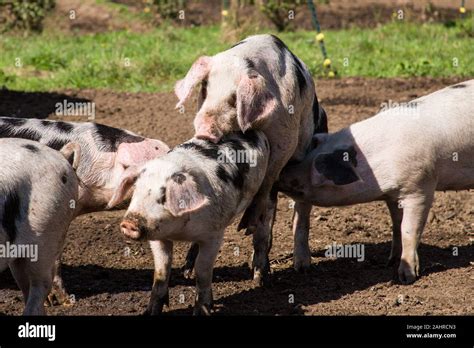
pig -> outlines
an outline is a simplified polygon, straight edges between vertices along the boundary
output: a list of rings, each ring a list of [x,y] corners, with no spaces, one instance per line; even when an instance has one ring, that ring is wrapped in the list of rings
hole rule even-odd
[[[128,237],[135,240],[144,239],[149,240],[153,254],[155,265],[154,282],[150,302],[145,313],[155,315],[161,313],[164,305],[168,303],[168,285],[172,261],[173,241],[189,241],[198,244],[198,253],[195,265],[196,286],[195,315],[209,315],[212,307],[212,282],[213,266],[221,245],[225,228],[241,213],[247,208],[264,179],[270,152],[270,145],[263,132],[248,131],[244,134],[240,133],[228,133],[217,145],[205,140],[193,139],[178,146],[166,155],[149,162],[123,179],[109,205],[113,207],[134,183],[135,188],[130,205],[120,226],[123,233]]]
[[[253,262],[254,281],[261,286],[267,276],[270,268],[268,254],[271,248],[272,230],[277,201],[277,191],[272,188],[279,176],[281,170],[289,161],[302,160],[306,154],[315,128],[320,132],[327,132],[327,122],[324,114],[320,114],[320,108],[315,92],[314,82],[305,64],[291,52],[288,48],[278,37],[271,35],[257,35],[249,37],[233,46],[228,50],[211,57],[203,56],[197,59],[183,80],[178,81],[175,87],[175,92],[179,100],[177,108],[182,107],[194,88],[199,85],[198,111],[194,120],[195,137],[216,143],[227,133],[237,131],[259,130],[264,132],[270,142],[271,152],[266,176],[252,203],[245,213],[239,225],[239,229],[246,229],[248,234],[253,234],[254,253]],[[295,221],[308,220],[312,205],[301,202],[296,205]],[[310,257],[301,253],[296,261],[295,268],[302,269],[310,265]]]
[[[389,263],[398,266],[398,276],[402,284],[413,283],[419,275],[420,269],[417,249],[436,191],[474,189],[474,79],[443,89],[400,106],[383,110],[375,116],[354,124],[333,134],[318,134],[314,136],[314,148],[300,163],[288,166],[282,171],[278,185],[279,189],[297,201],[303,201],[319,206],[342,206],[381,200],[386,202],[392,221],[393,238]],[[309,225],[299,229],[301,244],[307,243]]]
[[[74,142],[80,145],[82,150],[77,172],[82,184],[79,189],[79,196],[75,212],[76,216],[105,210],[116,188],[129,171],[151,159],[165,154],[169,151],[169,147],[159,140],[145,138],[129,131],[91,122],[81,123],[47,120],[0,117],[0,138],[23,138],[38,142],[56,150],[61,149],[66,143]],[[47,299],[52,303],[62,304],[68,302],[68,296],[64,287],[60,271],[60,262],[58,259],[52,295]],[[132,190],[123,197],[123,204],[127,203],[131,196]]]
[[[80,160],[80,147],[74,143],[67,143],[59,152],[33,141],[22,139],[0,139],[0,210],[0,272],[9,267],[18,285],[23,293],[26,304],[23,315],[45,315],[44,303],[52,285],[55,266],[55,262],[61,253],[69,225],[75,215],[74,203],[78,198],[79,181],[75,172]],[[20,250],[29,251],[19,256]]]

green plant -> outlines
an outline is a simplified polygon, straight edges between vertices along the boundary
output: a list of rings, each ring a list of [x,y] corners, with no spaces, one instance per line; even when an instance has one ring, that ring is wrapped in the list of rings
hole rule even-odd
[[[179,15],[179,11],[184,10],[186,4],[186,0],[153,0],[153,4],[155,5],[156,9],[160,16],[164,19],[177,19]]]
[[[302,1],[300,0],[264,0],[260,2],[260,10],[276,27],[278,31],[283,31],[288,28],[293,18],[291,18],[290,11],[294,11],[296,7],[300,5]]]
[[[32,31],[41,31],[44,18],[47,12],[53,9],[55,5],[55,0],[38,0],[34,1],[24,0],[13,0],[11,1],[3,0],[0,2],[1,8],[0,17],[3,18],[4,27],[2,31],[5,31],[13,28],[29,32]]]

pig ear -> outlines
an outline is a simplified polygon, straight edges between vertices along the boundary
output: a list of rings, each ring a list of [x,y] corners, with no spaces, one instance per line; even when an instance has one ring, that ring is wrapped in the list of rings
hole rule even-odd
[[[80,145],[76,143],[71,142],[63,146],[60,151],[62,154],[67,160],[70,163],[74,170],[77,170],[78,167],[80,162],[81,150]]]
[[[170,211],[173,216],[180,216],[186,213],[189,213],[197,210],[208,203],[208,198],[198,191],[196,182],[192,176],[187,173],[180,172],[178,173],[174,173],[168,181],[166,191],[166,200],[165,207]]]
[[[336,185],[346,185],[361,180],[355,169],[357,165],[356,156],[357,152],[352,146],[344,149],[338,149],[331,153],[322,153],[317,155],[314,160],[311,170],[311,176],[312,184],[316,186],[324,183],[324,181],[331,181]]]
[[[186,75],[184,79],[178,81],[175,86],[175,93],[179,100],[175,108],[181,107],[190,95],[194,87],[199,83],[206,79],[210,71],[211,67],[211,57],[207,56],[202,56],[195,61],[191,68]]]
[[[161,156],[165,154],[169,151],[169,147],[164,143],[158,140],[150,139],[144,139],[143,141],[136,143],[124,143],[120,144],[118,148],[116,157],[116,161],[121,164],[125,167],[136,166],[141,165],[148,161]]]
[[[131,188],[135,183],[140,172],[139,168],[135,166],[127,168],[120,178],[120,182],[118,186],[115,190],[114,193],[107,206],[107,209],[110,209],[125,201]]]
[[[246,75],[246,74],[240,80],[237,90],[237,117],[239,126],[243,132],[254,127],[255,123],[265,121],[275,110],[277,105],[277,101],[275,97],[267,88],[263,77],[259,74]]]

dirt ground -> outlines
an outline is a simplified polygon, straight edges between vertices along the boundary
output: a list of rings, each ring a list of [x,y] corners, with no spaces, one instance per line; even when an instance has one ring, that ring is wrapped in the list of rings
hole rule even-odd
[[[474,314],[474,272],[474,192],[438,193],[419,249],[422,276],[414,285],[404,286],[393,280],[394,270],[385,266],[390,250],[391,231],[388,213],[382,202],[342,208],[313,208],[310,240],[312,255],[312,267],[308,274],[298,274],[292,268],[291,202],[282,195],[279,202],[271,260],[272,273],[270,286],[263,288],[254,287],[248,265],[251,253],[251,238],[236,230],[235,224],[229,227],[215,267],[213,284],[216,314],[235,315],[397,315]],[[139,315],[146,307],[151,290],[153,269],[151,253],[147,244],[129,242],[119,233],[118,225],[124,211],[91,214],[80,217],[71,225],[64,254],[64,277],[68,290],[76,299],[75,306],[48,308],[48,313],[54,315]],[[174,110],[176,99],[173,94],[118,93],[107,91],[88,90],[51,93],[25,93],[0,90],[0,114],[45,118],[53,112],[55,103],[65,98],[90,100],[96,102],[96,121],[118,127],[123,127],[147,136],[161,139],[173,146],[191,137],[194,105],[181,114]],[[333,131],[376,113],[383,102],[403,102],[431,92],[461,79],[376,79],[350,78],[316,81],[318,96],[329,115],[329,128]],[[165,311],[170,314],[191,314],[194,294],[194,281],[184,279],[179,269],[182,263],[187,244],[176,244],[170,291],[170,308]],[[23,307],[21,294],[8,271],[0,274],[0,315],[19,315]],[[361,263],[354,259],[331,259],[324,256],[326,246],[334,242],[341,244],[362,243],[365,247],[365,260]]]

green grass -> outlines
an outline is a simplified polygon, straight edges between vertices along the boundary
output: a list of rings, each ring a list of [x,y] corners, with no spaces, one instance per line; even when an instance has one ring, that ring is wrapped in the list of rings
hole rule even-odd
[[[222,41],[219,27],[199,27],[189,29],[162,27],[148,33],[112,32],[92,35],[66,36],[47,34],[27,37],[3,36],[0,40],[0,85],[12,89],[32,91],[51,90],[66,88],[103,88],[127,91],[169,91],[177,79],[182,78],[197,57],[204,54],[211,55],[228,48],[229,44]],[[375,29],[356,29],[329,31],[325,33],[328,53],[339,76],[391,77],[402,76],[474,76],[474,43],[472,27],[464,23],[447,27],[440,24],[428,24],[392,23]],[[324,75],[321,52],[314,40],[314,32],[299,31],[279,34],[293,52],[305,62],[316,77]],[[18,57],[22,66],[15,66]],[[458,67],[452,64],[457,59]],[[345,57],[349,64],[345,66]]]

